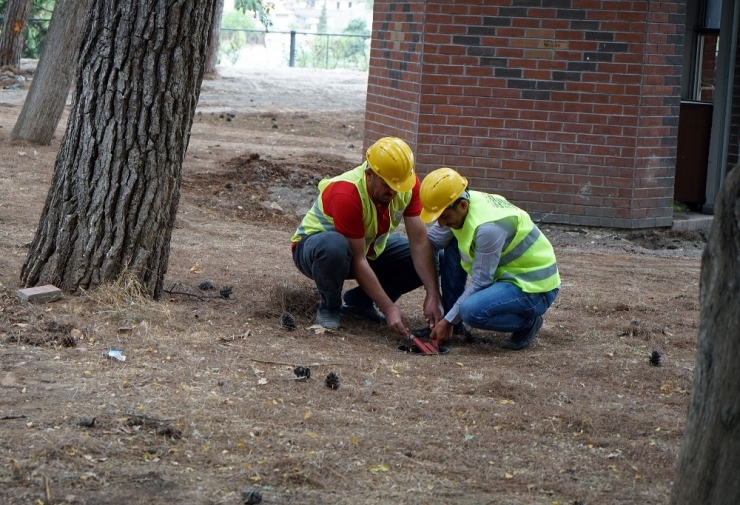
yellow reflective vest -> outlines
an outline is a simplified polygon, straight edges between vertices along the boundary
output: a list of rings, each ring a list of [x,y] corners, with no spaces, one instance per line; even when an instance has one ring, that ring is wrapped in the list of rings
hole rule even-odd
[[[516,223],[515,236],[509,243],[505,244],[495,271],[493,281],[513,282],[526,293],[545,293],[560,286],[560,279],[553,247],[547,239],[535,225],[527,213],[507,201],[504,197],[470,190],[469,210],[462,228],[458,230],[452,229],[452,233],[457,239],[461,257],[461,264],[467,273],[471,273],[474,255],[473,242],[478,227],[484,224],[505,221],[504,229],[510,229],[512,221]]]
[[[373,253],[367,259],[376,259],[384,250],[388,237],[397,227],[403,218],[403,214],[411,200],[412,190],[397,194],[389,205],[390,223],[388,231],[381,236],[377,236],[378,228],[377,211],[367,189],[365,173],[367,161],[354,169],[329,179],[324,179],[319,182],[318,187],[320,192],[314,204],[303,219],[292,238],[292,242],[298,242],[307,236],[317,233],[332,231],[336,231],[333,217],[324,214],[322,194],[329,184],[340,181],[350,182],[356,186],[362,202],[363,222],[365,233],[365,255],[374,244]]]

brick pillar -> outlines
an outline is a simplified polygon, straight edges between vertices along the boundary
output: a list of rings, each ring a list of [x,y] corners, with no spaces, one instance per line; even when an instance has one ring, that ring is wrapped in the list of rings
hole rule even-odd
[[[683,37],[684,39],[685,6],[672,1],[652,1],[647,3],[640,95],[639,120],[637,132],[637,147],[635,161],[634,188],[631,218],[633,222],[649,226],[671,225],[672,221],[673,188],[675,173],[679,109],[680,105]]]
[[[465,175],[474,189],[500,193],[532,213],[549,221],[587,225],[630,227],[666,226],[672,223],[672,195],[676,148],[685,1],[519,0],[418,1],[376,1],[366,120],[366,145],[382,134],[396,134],[412,141],[417,157],[417,170],[421,175],[441,166],[451,166]]]
[[[420,90],[423,26],[425,0],[400,1],[375,0],[374,8],[373,33],[369,66],[373,70],[369,73],[365,125],[365,148],[382,136],[396,136],[405,140],[413,149],[416,143]]]

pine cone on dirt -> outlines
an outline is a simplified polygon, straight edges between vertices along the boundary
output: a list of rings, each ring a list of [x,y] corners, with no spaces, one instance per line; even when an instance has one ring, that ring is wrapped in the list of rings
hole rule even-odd
[[[76,347],[77,343],[75,337],[71,335],[68,335],[61,338],[60,343],[62,347],[68,348],[72,347]]]
[[[260,492],[254,488],[250,487],[241,491],[242,499],[244,505],[256,505],[262,503],[262,496]]]
[[[216,288],[214,284],[210,281],[204,281],[199,284],[199,289],[204,291],[215,290]]]
[[[333,389],[338,389],[340,385],[340,379],[338,375],[334,372],[330,372],[327,376],[325,380],[325,384],[328,388]]]
[[[306,379],[310,378],[311,372],[309,367],[299,366],[294,369],[294,373],[297,377],[302,378],[306,378]]]
[[[287,330],[292,331],[296,329],[297,327],[294,317],[289,312],[282,312],[281,319],[280,323],[281,327]]]
[[[660,366],[661,364],[661,354],[656,350],[655,350],[651,353],[650,358],[650,364],[654,366]]]

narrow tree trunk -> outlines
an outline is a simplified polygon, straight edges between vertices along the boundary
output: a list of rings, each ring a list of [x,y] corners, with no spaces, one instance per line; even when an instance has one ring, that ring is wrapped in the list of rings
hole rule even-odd
[[[212,30],[208,47],[208,52],[206,60],[205,71],[206,74],[215,74],[218,61],[219,48],[220,44],[220,29],[223,11],[224,0],[215,0],[213,23]]]
[[[740,243],[740,167],[735,167],[727,177],[717,204],[711,234],[702,259],[700,298],[700,324],[694,377],[686,427],[675,476],[671,503],[678,505],[695,504],[737,504],[740,500],[740,386],[738,379],[740,359]]]
[[[24,104],[11,135],[11,139],[20,139],[43,145],[50,144],[57,126],[62,115],[75,69],[77,52],[83,37],[86,17],[89,12],[90,0],[57,0],[39,61]]]
[[[114,280],[126,272],[138,279],[147,293],[156,298],[160,296],[167,267],[171,234],[179,201],[182,165],[200,89],[215,0],[92,0],[91,12],[80,51],[75,90],[68,124],[56,162],[52,183],[37,230],[21,273],[24,286],[51,283],[65,290],[90,287]]]
[[[24,42],[25,30],[29,15],[31,3],[31,0],[8,0],[2,28],[2,33],[0,33],[0,67],[5,66],[11,66],[17,69],[20,67],[20,61]]]

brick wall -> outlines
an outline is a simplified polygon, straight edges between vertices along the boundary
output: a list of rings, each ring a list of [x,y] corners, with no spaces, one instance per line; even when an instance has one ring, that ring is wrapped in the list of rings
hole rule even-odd
[[[473,188],[502,194],[543,221],[632,228],[671,225],[685,2],[570,0],[500,0],[495,2],[480,0],[408,2],[376,0],[373,44],[367,101],[366,144],[383,134],[405,134],[417,152],[417,170],[423,174],[441,166],[455,167],[467,177]],[[392,31],[403,22],[417,30],[400,35]],[[407,62],[397,85],[389,76]],[[387,47],[400,38],[393,48]]]
[[[368,78],[367,99],[365,126],[365,147],[384,136],[396,136],[405,140],[413,147],[416,143],[416,136],[418,125],[418,113],[420,101],[421,68],[424,9],[424,0],[399,2],[375,2],[370,62],[371,71]]]

